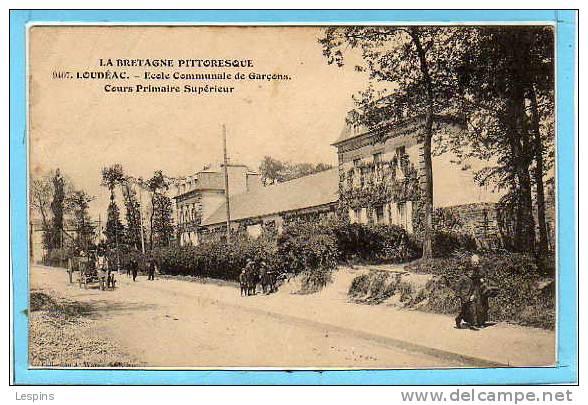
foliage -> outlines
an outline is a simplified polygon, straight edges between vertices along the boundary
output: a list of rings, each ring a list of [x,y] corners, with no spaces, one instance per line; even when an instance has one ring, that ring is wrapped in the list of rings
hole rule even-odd
[[[107,167],[103,167],[101,171],[102,182],[101,185],[107,187],[111,194],[110,198],[112,202],[115,198],[114,191],[116,187],[121,184],[125,181],[125,177],[123,169],[121,164],[117,163]]]
[[[420,254],[419,247],[415,244],[413,240],[402,227],[390,225],[370,225],[340,221],[333,221],[327,225],[333,233],[337,241],[340,259],[345,261],[352,260],[357,260],[367,262],[377,262],[398,263],[407,261],[416,258]]]
[[[535,232],[533,213],[532,191],[535,184],[541,242],[539,248],[544,251],[546,243],[543,178],[552,165],[553,146],[554,88],[553,84],[554,64],[553,45],[554,37],[552,27],[476,27],[469,30],[468,41],[469,45],[453,63],[453,69],[458,74],[460,91],[459,98],[463,100],[463,112],[467,122],[467,130],[448,138],[443,146],[451,148],[463,163],[471,157],[490,162],[487,166],[475,172],[475,180],[481,185],[491,185],[499,189],[507,190],[508,199],[513,209],[513,235],[512,248],[525,252],[534,252]],[[529,174],[534,164],[534,178]]]
[[[347,173],[343,173],[340,185],[340,205],[343,210],[362,208],[374,208],[391,202],[395,203],[418,200],[420,196],[417,171],[408,159],[408,155],[396,156],[389,162],[372,162],[362,164],[359,168],[350,169]],[[396,176],[400,167],[404,174],[401,178]]]
[[[276,159],[269,156],[265,156],[260,165],[259,170],[263,184],[268,185],[291,180],[330,169],[333,165],[322,163],[315,164],[309,163],[293,163]]]
[[[433,236],[433,249],[435,253],[435,257],[447,257],[461,251],[467,251],[472,252],[477,250],[477,245],[475,240],[471,235],[462,232],[448,231],[435,230]]]
[[[73,213],[73,221],[76,233],[75,240],[76,248],[79,249],[87,250],[93,242],[95,230],[95,226],[93,225],[88,211],[90,202],[92,202],[95,198],[94,196],[90,196],[84,190],[77,190],[67,197],[67,203],[68,209]]]
[[[171,179],[164,174],[161,170],[156,170],[151,178],[145,181],[140,180],[140,184],[150,192],[151,196],[151,205],[149,241],[149,246],[152,250],[156,245],[154,244],[163,245],[169,244],[169,240],[173,232],[173,223],[171,215],[171,201],[166,195],[172,183]]]
[[[65,186],[65,180],[61,174],[59,169],[57,169],[51,179],[53,187],[53,198],[50,205],[52,216],[52,220],[50,229],[49,246],[48,246],[50,250],[58,247],[63,247],[63,237],[62,233],[64,228],[64,214],[66,193]]]
[[[262,261],[268,270],[281,274],[301,275],[303,293],[316,292],[330,281],[332,271],[336,268],[338,255],[336,240],[331,234],[320,232],[310,222],[305,224],[290,228],[276,239],[270,232],[256,239],[250,238],[244,235],[235,235],[228,244],[222,241],[208,241],[195,246],[175,246],[155,248],[153,253],[160,265],[161,271],[166,274],[206,277],[237,281],[241,271],[249,260],[254,261],[254,267],[258,269]]]
[[[142,245],[141,240],[141,223],[140,204],[138,200],[136,191],[133,189],[129,179],[127,178],[123,184],[121,184],[124,199],[125,209],[125,216],[127,228],[125,236],[126,236],[125,243],[130,246],[136,249],[140,249]]]
[[[154,204],[153,209],[153,213],[152,230],[151,230],[153,241],[153,246],[157,247],[162,246],[169,246],[169,245],[174,233],[172,210],[172,202],[170,198],[163,194],[155,194],[153,200]]]
[[[50,204],[53,194],[53,189],[50,177],[44,176],[43,177],[33,178],[31,182],[30,189],[29,203],[32,210],[40,216],[43,233],[43,244],[44,248],[49,249],[51,248],[52,244],[50,228],[51,223],[50,210]]]
[[[423,256],[432,257],[432,221],[433,199],[432,142],[436,129],[434,121],[438,115],[451,116],[454,122],[461,122],[460,109],[456,102],[457,76],[451,68],[451,62],[460,51],[459,39],[466,28],[459,29],[435,26],[355,27],[325,27],[323,37],[319,39],[328,63],[344,66],[344,51],[361,53],[361,62],[355,66],[356,71],[368,73],[368,88],[353,97],[356,107],[348,116],[348,125],[361,125],[383,134],[387,133],[386,126],[403,121],[408,115],[424,117],[424,124],[418,134],[418,139],[422,144],[423,165],[420,213],[423,217]]]
[[[66,267],[69,259],[74,256],[74,251],[67,247],[59,248],[61,247],[56,247],[56,248],[49,250],[44,258],[43,263],[48,266],[59,267]]]
[[[125,236],[125,230],[124,226],[120,220],[120,212],[118,206],[114,200],[111,200],[108,207],[107,214],[107,219],[106,226],[104,231],[104,235],[106,238],[106,244],[108,249],[117,249],[123,244]]]
[[[226,280],[237,281],[241,270],[245,267],[247,260],[254,260],[258,266],[261,261],[266,262],[270,269],[281,272],[280,263],[276,262],[275,249],[275,243],[262,238],[256,239],[251,239],[244,237],[232,239],[230,245],[224,242],[216,241],[203,243],[196,246],[175,246],[155,248],[152,253],[159,265],[162,274],[179,275],[185,275],[201,277],[208,277]]]
[[[555,324],[555,280],[548,275],[542,268],[537,266],[535,259],[530,255],[515,253],[503,252],[481,256],[481,265],[482,275],[496,284],[499,290],[499,295],[490,301],[490,320],[515,322],[523,325],[547,328],[553,328]],[[426,260],[407,266],[409,272],[429,274],[434,276],[425,288],[426,301],[423,309],[444,313],[457,313],[460,305],[459,297],[462,292],[468,271],[469,257],[459,256],[454,256],[449,258]]]
[[[277,246],[277,254],[283,264],[283,268],[289,273],[298,274],[302,273],[302,293],[311,293],[320,290],[331,280],[331,272],[336,269],[338,256],[337,241],[333,234],[323,226],[317,223],[300,221],[292,223],[286,226],[282,234],[278,237]]]

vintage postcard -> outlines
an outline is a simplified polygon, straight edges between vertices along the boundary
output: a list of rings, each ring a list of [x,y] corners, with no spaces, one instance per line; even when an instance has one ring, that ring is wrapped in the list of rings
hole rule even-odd
[[[28,367],[32,369],[73,368],[341,370],[518,367],[553,367],[557,365],[557,229],[555,24],[535,24],[445,25],[139,25],[31,24],[27,32],[28,127],[29,305]]]

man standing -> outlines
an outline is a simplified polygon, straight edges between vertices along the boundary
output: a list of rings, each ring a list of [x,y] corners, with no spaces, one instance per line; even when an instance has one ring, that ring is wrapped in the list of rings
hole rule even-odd
[[[240,290],[241,296],[246,296],[247,294],[247,276],[245,268],[244,270],[243,268],[239,276]]]
[[[129,265],[134,283],[136,280],[138,269],[138,264],[136,259],[134,258],[136,257],[132,257],[129,263]]]
[[[149,261],[148,275],[148,279],[149,281],[154,280],[155,273],[156,269],[156,265],[155,260],[154,258],[150,258]]]

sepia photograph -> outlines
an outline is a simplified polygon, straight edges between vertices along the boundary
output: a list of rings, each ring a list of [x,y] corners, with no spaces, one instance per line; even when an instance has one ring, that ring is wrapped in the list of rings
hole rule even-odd
[[[556,28],[554,24],[418,25],[101,25],[33,24],[27,28],[28,278],[28,366],[32,369],[81,369],[329,370],[557,367],[558,245],[556,154]]]

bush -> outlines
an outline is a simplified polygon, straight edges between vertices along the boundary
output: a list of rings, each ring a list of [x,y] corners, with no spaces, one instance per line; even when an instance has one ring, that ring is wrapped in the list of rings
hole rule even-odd
[[[432,246],[433,244],[433,252],[435,257],[448,257],[460,251],[476,251],[477,247],[475,239],[470,235],[465,233],[450,231],[435,231],[433,235]]]
[[[333,235],[320,224],[308,222],[295,222],[286,226],[283,233],[279,236],[277,246],[277,255],[280,259],[280,266],[283,271],[294,274],[301,274],[302,293],[312,293],[321,289],[331,281],[332,272],[337,266],[339,253],[336,240]]]
[[[160,273],[172,275],[184,275],[215,278],[224,280],[237,281],[240,273],[249,258],[257,262],[265,261],[270,268],[275,267],[278,271],[275,256],[275,243],[264,238],[254,239],[240,237],[232,239],[230,245],[224,242],[216,241],[203,243],[196,246],[176,246],[154,249],[153,255],[159,265]]]
[[[483,275],[495,283],[499,289],[498,296],[490,300],[489,318],[497,321],[507,321],[529,326],[548,328],[555,328],[555,280],[545,277],[537,266],[535,259],[529,255],[504,252],[500,254],[495,253],[482,256],[480,265]],[[422,261],[408,266],[407,270],[416,273],[426,273],[436,276],[425,286],[427,301],[425,309],[442,313],[457,313],[461,302],[459,297],[463,292],[469,257],[465,256],[454,256],[454,257]]]
[[[391,297],[398,296],[398,301],[408,305],[416,299],[413,296],[413,289],[412,285],[402,280],[402,275],[399,273],[395,273],[384,271],[373,270],[368,273],[360,275],[354,278],[348,291],[348,295],[353,301],[362,303],[375,304],[379,304]]]
[[[419,248],[412,239],[402,227],[391,225],[371,225],[347,222],[335,219],[313,224],[311,228],[304,232],[308,234],[312,232],[332,235],[336,241],[339,261],[345,261],[358,260],[362,262],[393,263],[402,263],[420,256]],[[301,227],[301,225],[294,223],[294,227]]]

